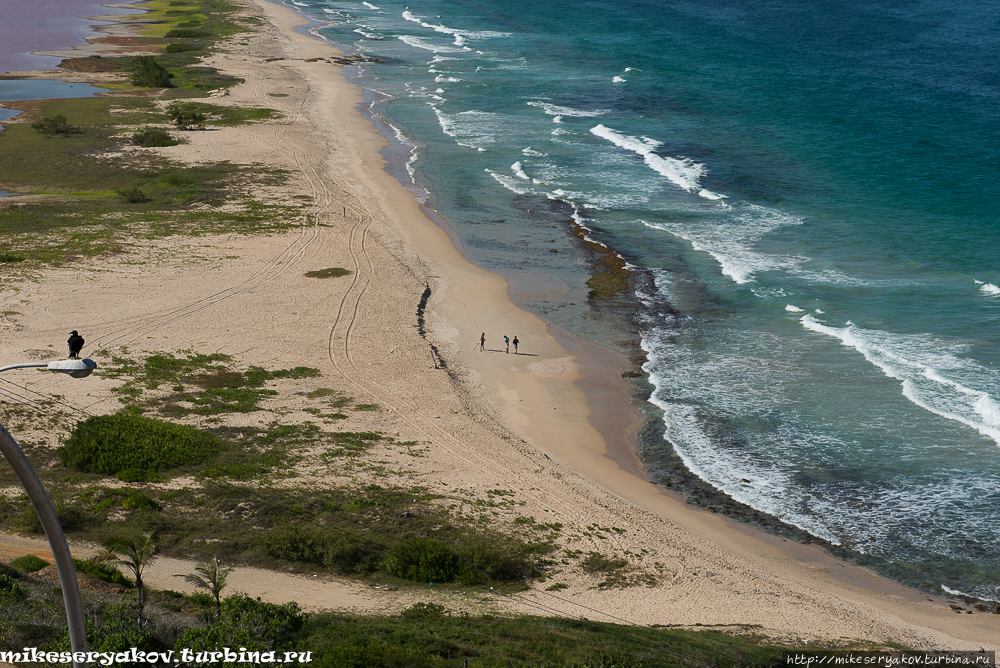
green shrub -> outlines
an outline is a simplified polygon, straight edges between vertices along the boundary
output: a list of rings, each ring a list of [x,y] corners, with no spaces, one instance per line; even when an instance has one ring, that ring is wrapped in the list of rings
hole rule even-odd
[[[142,127],[132,135],[132,140],[133,144],[143,147],[158,147],[175,146],[180,142],[176,139],[165,130],[161,128],[149,127]]]
[[[49,565],[50,563],[35,555],[29,554],[18,558],[10,563],[11,567],[23,573],[27,574],[35,572]]]
[[[427,538],[414,538],[395,545],[383,566],[388,572],[400,578],[417,582],[449,582],[454,580],[462,570],[460,559],[451,548],[440,541]]]
[[[33,506],[29,503],[23,505],[13,520],[12,524],[14,529],[21,532],[32,534],[42,534],[44,531],[40,520]]]
[[[164,34],[167,39],[177,39],[200,38],[209,36],[204,31],[180,28],[182,29],[171,29]]]
[[[375,572],[379,567],[388,549],[384,544],[361,532],[351,533],[345,533],[331,537],[326,542],[322,565],[334,568],[343,573],[368,573]]]
[[[125,509],[134,510],[143,510],[160,511],[160,505],[147,496],[139,493],[135,493],[130,495],[123,500],[122,505]]]
[[[8,597],[16,599],[23,599],[27,598],[27,593],[19,586],[15,582],[13,578],[5,574],[0,574],[0,599]]]
[[[0,263],[14,263],[23,262],[26,258],[22,255],[13,253],[5,252],[0,252]]]
[[[141,203],[149,201],[149,199],[141,189],[139,186],[133,185],[131,186],[123,187],[116,189],[116,192],[123,203]]]
[[[172,43],[167,45],[164,49],[164,53],[179,53],[191,51],[198,50],[199,47],[191,45],[176,43]]]
[[[245,648],[249,651],[296,649],[290,646],[298,637],[307,619],[295,602],[280,605],[263,602],[259,599],[253,599],[243,594],[235,594],[222,601],[221,618],[209,627],[187,629],[177,640],[174,648],[178,651],[189,648],[196,653],[226,646]],[[218,665],[191,663],[191,666]]]
[[[467,536],[459,552],[463,563],[463,570],[459,577],[462,583],[468,585],[480,584],[490,581],[511,581],[522,580],[538,574],[533,560],[528,553],[529,545],[491,534],[474,534]]]
[[[72,559],[77,572],[78,571],[100,580],[128,588],[132,587],[133,583],[127,578],[116,568],[110,565],[89,560]]]
[[[64,445],[57,452],[64,466],[84,472],[115,474],[131,469],[142,469],[161,471],[185,465],[201,464],[223,450],[226,445],[215,436],[192,427],[121,412],[113,415],[95,416],[78,423]]]
[[[207,114],[201,110],[197,103],[178,101],[174,101],[166,108],[166,114],[177,127],[181,129],[189,129],[195,127],[202,127],[207,119]]]
[[[81,128],[70,125],[66,116],[61,113],[53,117],[44,117],[41,121],[33,122],[30,127],[43,134],[49,136],[56,134],[61,134],[66,135],[83,133]]]
[[[120,481],[131,483],[142,482],[157,482],[161,481],[161,477],[154,471],[148,469],[130,468],[117,472],[116,475]]]
[[[184,596],[187,600],[197,605],[205,607],[214,607],[215,603],[214,597],[209,592],[195,592]]]
[[[271,556],[293,562],[297,561],[321,564],[326,550],[326,538],[322,533],[308,530],[293,526],[289,526],[269,532],[260,539],[260,543]]]
[[[169,88],[173,86],[170,81],[172,74],[159,64],[153,56],[135,56],[132,60],[132,74],[129,81],[135,86],[157,88]]]
[[[403,611],[400,615],[405,619],[421,619],[438,618],[448,616],[448,612],[444,606],[439,604],[418,602],[409,608]]]

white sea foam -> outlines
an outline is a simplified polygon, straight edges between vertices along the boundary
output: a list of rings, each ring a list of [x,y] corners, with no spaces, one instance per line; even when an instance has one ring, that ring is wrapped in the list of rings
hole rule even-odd
[[[517,177],[526,180],[531,180],[529,176],[523,171],[522,165],[519,160],[511,165],[511,169]]]
[[[985,293],[989,295],[1000,295],[1000,288],[996,285],[989,283],[985,283],[980,286],[980,290]]]
[[[683,220],[639,221],[648,227],[665,231],[688,241],[695,250],[707,252],[719,263],[722,273],[740,285],[752,281],[757,273],[776,270],[793,270],[810,258],[761,253],[753,248],[754,244],[767,234],[781,227],[802,224],[801,219],[770,208],[744,202],[733,204],[726,218],[689,221]]]
[[[378,10],[381,8],[377,6],[376,6],[369,2],[363,0],[362,5],[363,5],[369,8],[369,9]]]
[[[800,313],[804,311],[804,309],[798,307],[790,304],[789,304],[785,306],[785,311],[796,313]]]
[[[444,76],[443,74],[440,74],[435,77],[434,81],[437,83],[454,83],[461,82],[462,79],[451,77]]]
[[[462,52],[463,50],[455,47],[435,44],[431,43],[425,38],[412,35],[399,35],[398,39],[411,46],[437,53],[446,52]]]
[[[828,524],[829,518],[839,518],[832,503],[797,484],[792,477],[794,471],[780,458],[770,461],[747,452],[753,448],[724,448],[704,429],[705,407],[699,400],[691,401],[692,393],[715,381],[709,394],[730,384],[725,366],[740,365],[740,360],[715,357],[712,361],[692,359],[690,352],[675,344],[678,333],[661,326],[644,333],[640,343],[649,360],[643,366],[655,388],[649,401],[663,410],[664,435],[690,471],[740,502],[772,515],[839,545],[838,537]],[[664,272],[653,271],[657,294],[643,296],[648,306],[654,306],[662,298],[670,302],[669,279]],[[686,386],[685,378],[699,378],[697,386]],[[741,386],[740,401],[747,395]],[[744,387],[753,393],[754,384]],[[725,404],[726,398],[715,396]]]
[[[855,349],[887,376],[900,381],[902,394],[914,404],[941,417],[961,423],[992,439],[1000,446],[1000,406],[989,393],[969,386],[973,381],[1000,388],[1000,374],[984,368],[974,362],[954,356],[946,343],[924,336],[894,334],[884,331],[864,329],[849,322],[843,327],[830,326],[807,314],[799,320],[809,330],[837,338],[844,345]]]
[[[544,153],[534,150],[530,147],[525,147],[527,148],[522,149],[522,154],[529,157],[546,157],[549,155],[546,153]]]
[[[461,145],[483,151],[489,146],[504,140],[509,133],[510,119],[500,114],[475,110],[470,110],[452,114],[448,114],[441,110],[439,104],[430,104],[436,115],[443,131]]]
[[[565,116],[572,117],[598,117],[610,113],[610,110],[604,110],[600,109],[594,110],[583,110],[557,105],[542,101],[527,101],[527,105],[540,108],[548,115],[560,120],[554,120],[554,122],[561,122],[561,118]]]
[[[704,165],[683,157],[678,158],[664,157],[656,154],[653,150],[662,145],[661,142],[646,137],[638,138],[620,133],[602,124],[600,124],[591,129],[592,133],[620,147],[640,155],[648,166],[682,189],[695,193],[707,199],[719,199],[724,197],[701,187],[699,180],[707,172]]]
[[[625,78],[619,75],[617,75],[612,78],[612,82],[615,83],[622,83],[627,82]]]
[[[817,308],[814,312],[818,314],[823,314],[826,312],[822,310]]]
[[[361,28],[356,28],[353,32],[357,33],[370,40],[384,40],[384,37],[376,33],[371,32],[365,30]]]
[[[509,37],[512,33],[491,31],[476,31],[451,28],[442,24],[432,24],[423,20],[408,10],[402,12],[402,16],[405,20],[416,23],[425,28],[431,29],[437,32],[449,35],[454,38],[454,44],[457,46],[465,47],[468,40]]]
[[[519,183],[516,179],[507,175],[498,173],[488,168],[484,169],[484,171],[490,174],[492,178],[493,178],[505,188],[517,194],[523,195],[528,194],[533,194],[535,191],[530,188],[526,188]]]

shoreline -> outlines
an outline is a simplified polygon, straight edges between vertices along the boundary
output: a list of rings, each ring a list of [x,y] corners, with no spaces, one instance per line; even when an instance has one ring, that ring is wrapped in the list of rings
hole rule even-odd
[[[253,0],[285,39],[282,47],[299,57],[273,67],[292,69],[315,89],[308,112],[316,128],[325,123],[340,153],[323,159],[326,170],[341,177],[349,193],[365,204],[357,225],[370,218],[371,224],[347,239],[359,259],[365,258],[369,229],[388,250],[379,257],[406,261],[412,291],[423,273],[432,291],[428,306],[429,338],[449,362],[455,362],[466,388],[480,391],[468,400],[488,406],[483,420],[511,428],[499,441],[513,451],[499,456],[489,448],[463,445],[457,435],[463,433],[462,414],[446,429],[434,424],[436,406],[423,404],[403,377],[387,391],[380,376],[355,372],[338,357],[330,356],[335,369],[352,371],[358,390],[396,403],[393,409],[464,461],[502,479],[514,469],[524,472],[540,466],[539,482],[552,484],[560,494],[539,492],[543,505],[561,506],[563,514],[571,512],[571,492],[596,504],[582,515],[604,511],[628,521],[629,530],[660,546],[677,575],[669,587],[580,594],[585,601],[605,601],[601,607],[635,611],[654,624],[681,616],[688,625],[723,619],[731,623],[759,623],[780,633],[845,634],[878,624],[882,635],[956,649],[975,649],[1000,637],[994,616],[975,615],[976,624],[956,625],[953,612],[942,604],[927,605],[917,593],[855,566],[843,565],[814,547],[799,546],[691,507],[647,478],[624,445],[640,428],[618,413],[628,402],[628,393],[614,390],[628,385],[617,373],[609,384],[604,376],[618,364],[631,368],[625,356],[573,338],[513,305],[506,280],[471,264],[452,242],[450,234],[425,215],[416,199],[384,169],[381,148],[385,143],[359,111],[362,94],[338,69],[304,60],[335,48],[295,29],[303,17],[288,6]],[[476,354],[472,342],[481,327],[490,332],[510,331],[513,322],[535,358]],[[395,298],[394,285],[378,286],[373,269],[357,297],[369,290]],[[329,341],[351,349],[353,332],[338,330],[335,322]],[[361,343],[359,358],[375,365],[381,348]],[[407,378],[422,378],[434,372],[407,370]],[[771,596],[787,598],[780,611]],[[686,567],[684,553],[701,565]],[[534,590],[523,595],[526,600],[544,593]],[[754,594],[754,587],[781,593]],[[555,486],[568,477],[572,487]],[[584,353],[594,358],[585,363],[579,360]],[[714,575],[697,580],[703,570]]]
[[[694,535],[710,535],[720,544],[730,549],[740,549],[741,536],[732,534],[739,534],[793,556],[805,565],[821,565],[834,579],[851,587],[860,586],[872,592],[901,598],[910,603],[927,600],[923,593],[895,582],[861,567],[844,563],[815,546],[797,544],[727,518],[722,518],[700,509],[693,509],[677,495],[657,485],[653,485],[639,463],[634,446],[623,452],[618,438],[618,449],[608,442],[597,458],[611,460],[619,470],[607,475],[598,474],[592,464],[586,467],[577,466],[573,456],[564,449],[555,447],[539,448],[545,455],[562,462],[599,484],[605,485],[614,494],[635,503],[645,510],[651,510],[650,506],[662,509],[669,508],[670,512],[657,514],[690,530]],[[592,344],[585,343],[617,357],[625,369],[631,367],[624,355]],[[573,382],[577,387],[587,384],[581,373]],[[627,394],[619,391],[616,395],[622,403],[627,403]],[[282,8],[299,16],[299,12],[281,3]],[[517,308],[505,293],[504,297],[508,307]],[[710,523],[719,524],[703,534],[702,530]],[[562,348],[567,341],[553,332]],[[635,485],[637,493],[622,493]],[[386,172],[401,190],[406,189]],[[721,535],[727,532],[731,533],[724,541]],[[646,483],[645,489],[636,483]],[[632,434],[637,436],[639,426]],[[270,0],[257,0],[260,4]],[[648,500],[645,504],[638,499]]]

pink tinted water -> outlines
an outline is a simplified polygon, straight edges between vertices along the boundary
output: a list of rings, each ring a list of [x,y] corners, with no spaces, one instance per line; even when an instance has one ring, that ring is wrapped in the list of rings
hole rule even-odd
[[[33,51],[64,49],[85,44],[85,37],[94,35],[93,26],[105,23],[81,18],[87,16],[105,16],[115,14],[142,13],[137,11],[111,8],[86,0],[0,0],[0,72],[43,69],[51,68],[59,62],[59,58],[31,55]]]

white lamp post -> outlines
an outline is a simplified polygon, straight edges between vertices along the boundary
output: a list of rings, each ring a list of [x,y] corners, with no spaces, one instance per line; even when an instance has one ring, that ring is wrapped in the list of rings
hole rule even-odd
[[[87,652],[86,630],[81,597],[74,566],[65,536],[47,493],[21,449],[7,430],[0,424],[0,451],[13,469],[25,490],[43,526],[56,563],[62,589],[72,649],[73,653]],[[42,367],[78,378],[86,377],[96,369],[96,363],[89,359],[68,359],[48,362],[14,364],[0,368],[0,372],[20,368]],[[79,668],[86,668],[87,662],[73,662]]]

